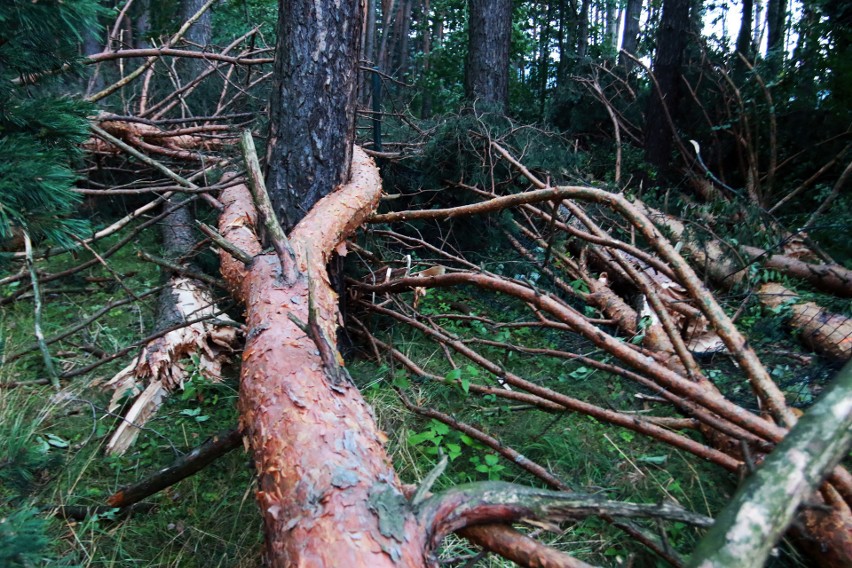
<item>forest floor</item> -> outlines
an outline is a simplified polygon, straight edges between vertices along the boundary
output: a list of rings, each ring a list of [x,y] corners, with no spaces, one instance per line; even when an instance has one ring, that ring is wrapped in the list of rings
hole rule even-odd
[[[466,396],[465,379],[487,380],[470,364],[454,369],[444,362],[439,347],[403,327],[375,321],[384,338],[417,363],[454,381],[454,386],[441,385],[371,359],[369,353],[354,349],[348,354],[350,373],[374,408],[402,481],[417,484],[432,469],[441,452],[451,460],[436,489],[467,481],[499,479],[536,485],[538,481],[469,437],[436,420],[420,418],[403,407],[393,387],[404,387],[417,405],[440,408],[461,422],[473,423],[508,446],[523,448],[526,456],[547,467],[579,491],[604,494],[607,498],[643,502],[673,501],[692,511],[714,516],[735,491],[736,478],[663,444],[575,413],[547,414],[522,405]],[[47,378],[43,361],[33,342],[33,303],[25,296],[0,311],[3,360],[15,359],[0,369],[0,444],[13,462],[0,467],[0,501],[11,504],[25,501],[46,509],[61,505],[97,506],[116,490],[151,474],[214,434],[237,425],[237,368],[232,366],[225,381],[213,384],[194,369],[182,392],[169,398],[126,456],[104,457],[103,446],[119,418],[106,412],[110,394],[102,384],[129,362],[134,350],[66,383],[58,394],[50,385],[26,384]],[[199,473],[144,501],[147,507],[124,518],[110,510],[81,521],[53,518],[48,529],[54,538],[47,549],[53,565],[110,566],[258,566],[263,532],[254,497],[254,476],[248,455],[241,450],[230,453]],[[108,260],[44,290],[43,328],[48,340],[113,302],[157,288],[161,278],[158,266],[139,260],[133,247],[124,247]],[[654,402],[640,402],[641,391],[623,379],[570,362],[483,348],[483,352],[532,381],[547,381],[562,392],[605,407],[642,413]],[[152,328],[156,309],[153,294],[148,301],[115,307],[107,315],[50,349],[62,372],[80,368],[136,342]],[[543,538],[546,542],[592,564],[604,566],[655,566],[663,564],[625,535],[597,519],[587,519]],[[421,315],[445,314],[462,302],[470,312],[509,321],[520,318],[521,305],[479,296],[473,288],[431,290],[419,304]],[[770,367],[794,404],[806,406],[835,369],[804,366],[796,356],[780,357]],[[780,317],[757,307],[740,321],[757,343],[776,350]],[[441,550],[446,565],[505,566],[498,557],[477,557],[477,551],[462,539],[450,538]],[[522,328],[501,332],[532,346],[563,348],[570,335],[538,329]],[[494,332],[478,321],[461,318],[442,322],[447,330],[465,337],[494,338]],[[670,547],[685,553],[695,545],[697,530],[676,523],[666,531]],[[93,251],[54,256],[38,265],[52,273],[93,257]],[[722,355],[709,373],[721,384],[732,363]],[[788,546],[774,564],[787,566],[805,565]],[[156,250],[158,245],[150,231],[142,234],[138,249]],[[115,239],[106,239],[94,248],[106,251]],[[735,399],[741,386],[729,384],[728,395]],[[6,505],[0,515],[13,514],[14,508]],[[231,307],[232,316],[239,318],[241,309]]]

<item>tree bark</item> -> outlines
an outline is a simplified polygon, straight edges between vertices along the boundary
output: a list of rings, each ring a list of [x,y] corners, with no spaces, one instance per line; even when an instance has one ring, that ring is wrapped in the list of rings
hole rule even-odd
[[[207,9],[201,16],[186,32],[184,39],[191,44],[193,48],[203,49],[210,44],[212,37],[212,17],[211,10]],[[181,21],[185,22],[198,12],[206,2],[206,0],[182,0],[181,5]],[[183,63],[187,72],[189,77],[195,77],[201,74],[208,65],[208,63],[202,59],[191,59]]]
[[[421,26],[423,63],[421,79],[424,85],[421,96],[421,111],[420,115],[421,119],[425,120],[430,118],[432,113],[432,90],[430,86],[430,61],[432,42],[432,27],[430,13],[430,0],[424,0],[423,7],[423,16],[424,20]]]
[[[582,59],[585,58],[587,53],[589,40],[589,13],[591,0],[583,0],[581,10],[579,16],[579,20],[577,46],[576,54],[578,59]]]
[[[754,0],[743,0],[742,5],[741,23],[736,43],[736,51],[740,54],[749,59],[751,58],[752,50],[751,51],[752,39],[752,28]]]
[[[787,0],[768,0],[766,17],[767,21],[767,52],[770,54],[775,51],[783,52],[784,41],[786,32]]]
[[[376,0],[366,0],[365,8],[366,14],[364,41],[363,58],[369,62],[375,64],[375,50],[376,28]]]
[[[376,205],[382,193],[377,170],[371,160],[361,153],[357,158],[352,182],[319,203],[290,235],[300,273],[293,285],[281,285],[281,267],[275,255],[260,255],[261,246],[256,236],[257,216],[247,188],[241,185],[225,189],[221,200],[227,205],[218,225],[224,237],[256,258],[248,267],[222,252],[222,275],[245,305],[248,332],[241,373],[241,428],[249,438],[259,476],[257,497],[265,525],[267,562],[274,567],[309,565],[358,567],[423,566],[424,542],[418,536],[411,511],[404,513],[402,489],[384,448],[385,436],[378,430],[370,409],[352,383],[331,381],[321,354],[320,343],[296,323],[317,320],[326,337],[333,337],[337,321],[337,303],[324,271],[327,257]]]
[[[267,149],[267,185],[275,211],[284,229],[289,232],[320,198],[329,193],[348,179],[355,129],[356,94],[362,10],[357,0],[334,2],[330,0],[279,0],[278,41],[274,66],[273,91],[270,109],[270,136]]]
[[[846,455],[852,442],[852,366],[848,363],[819,401],[810,408],[783,440],[739,490],[733,499],[718,516],[713,527],[698,545],[689,562],[691,568],[738,568],[744,566],[763,566],[772,549],[791,523],[800,504],[818,488],[829,471]],[[846,538],[836,543],[852,550],[852,533],[841,529],[837,533]]]
[[[400,35],[397,42],[398,64],[398,68],[397,75],[401,78],[406,77],[408,73],[409,57],[409,37],[411,25],[411,13],[413,0],[404,0],[400,10],[401,14],[400,19]]]
[[[134,47],[137,49],[146,49],[151,47],[148,37],[151,25],[150,18],[150,0],[142,0],[137,7],[134,20]],[[190,13],[189,17],[193,16]]]
[[[801,341],[818,352],[830,358],[842,361],[846,361],[852,358],[852,319],[843,315],[829,312],[814,302],[803,301],[792,291],[777,283],[768,283],[761,286],[757,292],[760,302],[768,307],[777,309],[789,304],[791,317],[789,325],[799,332],[798,337]]]
[[[681,95],[681,69],[689,24],[690,0],[663,0],[662,15],[657,36],[657,51],[652,65],[662,95],[652,94],[649,99],[645,119],[645,156],[647,161],[658,169],[664,169],[669,165],[673,134],[666,119],[664,105],[673,117],[677,115],[677,110]]]
[[[622,44],[622,49],[626,52],[635,56],[638,45],[640,29],[639,27],[643,2],[642,0],[628,0],[625,12],[625,23]],[[635,64],[631,59],[620,54],[620,63],[630,70]]]
[[[465,89],[467,98],[472,102],[476,101],[495,108],[504,114],[508,109],[508,93],[509,53],[512,25],[512,0],[470,0],[469,33],[468,38],[469,44]]]

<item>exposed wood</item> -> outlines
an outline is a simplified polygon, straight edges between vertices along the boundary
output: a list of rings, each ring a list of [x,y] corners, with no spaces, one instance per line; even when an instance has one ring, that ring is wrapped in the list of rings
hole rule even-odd
[[[698,545],[690,560],[689,566],[693,568],[739,568],[745,566],[762,566],[767,559],[771,550],[793,520],[798,508],[819,487],[826,475],[847,453],[852,445],[852,364],[847,364],[817,403],[810,408],[786,437],[749,478],[717,518],[713,527]],[[846,558],[852,557],[852,524],[837,528],[833,546],[845,551]],[[834,563],[822,565],[844,566],[835,559]]]

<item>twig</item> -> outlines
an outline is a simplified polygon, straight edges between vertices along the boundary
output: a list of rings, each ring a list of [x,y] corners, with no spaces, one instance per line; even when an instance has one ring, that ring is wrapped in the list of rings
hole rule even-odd
[[[251,255],[238,247],[220,235],[215,229],[196,219],[196,224],[201,232],[210,238],[218,246],[246,265],[250,265],[254,259]]]
[[[45,366],[52,384],[56,391],[60,389],[59,378],[41,328],[42,305],[37,274],[33,257],[32,243],[28,232],[24,230],[23,234],[25,246],[26,258],[26,262],[29,270],[32,286],[34,301],[34,332],[39,348],[42,353]]]
[[[138,159],[144,163],[158,170],[174,181],[183,186],[195,190],[201,190],[199,186],[176,173],[171,169],[160,162],[152,158],[107,132],[95,124],[90,124],[91,130],[104,140],[114,145]],[[199,194],[212,206],[218,210],[222,210],[223,206],[220,202],[211,196],[205,193]]]
[[[129,297],[109,304],[98,310],[91,316],[70,327],[60,334],[51,337],[44,342],[49,345],[72,335],[87,326],[112,310],[129,303],[135,302],[162,290],[165,286],[160,286],[137,295],[134,297]],[[10,363],[35,350],[39,349],[39,344],[34,344],[10,355],[4,362]]]
[[[240,146],[246,162],[249,185],[260,220],[273,247],[280,261],[284,283],[289,285],[295,282],[298,275],[295,256],[293,249],[276,216],[267,191],[264,182],[252,136],[250,130],[244,130],[241,137]]]
[[[222,281],[205,274],[189,269],[174,262],[150,254],[144,251],[140,251],[138,255],[141,259],[155,264],[178,274],[184,275],[190,278],[204,282],[214,287],[222,289],[227,289]]]
[[[158,471],[152,475],[116,492],[107,499],[107,506],[123,508],[130,506],[194,474],[224,455],[241,445],[242,437],[239,428],[219,433],[210,438],[187,454],[179,457],[170,465]]]
[[[95,102],[121,89],[138,77],[157,61],[158,57],[154,56],[147,59],[144,64],[114,84],[87,98],[91,102]],[[165,44],[166,48],[177,42],[196,21],[215,3],[220,0],[208,0],[191,18],[184,23],[181,27]]]

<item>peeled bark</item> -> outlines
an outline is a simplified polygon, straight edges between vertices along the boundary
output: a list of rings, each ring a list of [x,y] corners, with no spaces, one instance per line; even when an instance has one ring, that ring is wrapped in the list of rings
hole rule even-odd
[[[328,376],[316,342],[291,319],[310,321],[309,305],[313,304],[326,337],[334,337],[338,313],[336,299],[324,270],[327,257],[377,204],[381,194],[378,172],[371,159],[356,151],[351,182],[322,200],[290,235],[301,275],[291,287],[281,284],[281,269],[276,255],[263,254],[256,233],[256,214],[247,187],[240,185],[224,190],[221,200],[227,205],[218,225],[223,236],[256,258],[249,267],[222,252],[222,273],[237,297],[245,303],[248,333],[242,364],[240,402],[242,431],[249,437],[259,475],[258,499],[265,525],[267,562],[272,566],[423,566],[424,541],[415,541],[414,516],[400,513],[404,499],[401,487],[384,448],[385,436],[378,429],[369,407],[351,383],[332,384]]]

